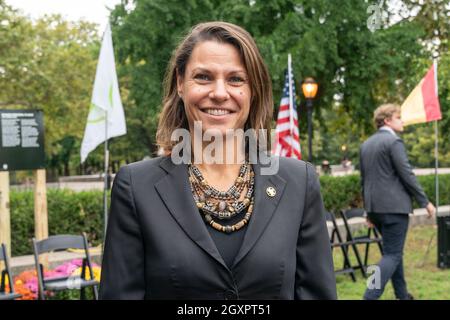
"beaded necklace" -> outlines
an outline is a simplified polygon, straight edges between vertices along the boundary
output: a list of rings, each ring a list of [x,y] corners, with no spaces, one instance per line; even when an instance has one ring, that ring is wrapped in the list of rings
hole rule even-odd
[[[189,178],[192,193],[198,209],[202,212],[207,223],[217,230],[222,232],[229,233],[239,230],[247,224],[252,214],[254,202],[254,173],[252,167],[248,163],[244,163],[239,170],[239,174],[234,183],[228,190],[224,192],[216,189],[208,184],[199,170],[196,166],[191,164],[188,166]],[[223,225],[217,221],[223,220],[227,220],[244,211],[247,207],[248,209],[243,219],[233,225]],[[243,200],[240,201],[242,193],[247,186],[247,191]]]

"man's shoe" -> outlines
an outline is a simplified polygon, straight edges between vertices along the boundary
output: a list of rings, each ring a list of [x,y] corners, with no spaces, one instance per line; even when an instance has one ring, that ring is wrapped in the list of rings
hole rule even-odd
[[[413,296],[409,293],[407,293],[407,296],[403,299],[397,299],[400,300],[415,300],[414,296]]]
[[[405,300],[415,300],[414,296],[412,296],[409,292],[407,295],[407,299]]]

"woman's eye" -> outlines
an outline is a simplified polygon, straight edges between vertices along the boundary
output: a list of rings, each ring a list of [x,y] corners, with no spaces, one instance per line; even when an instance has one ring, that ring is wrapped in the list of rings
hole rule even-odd
[[[206,81],[210,80],[210,77],[208,75],[204,74],[198,74],[194,76],[194,80],[195,79],[202,81]]]
[[[235,83],[243,83],[244,81],[245,80],[241,77],[238,76],[234,76],[230,78],[230,82]]]

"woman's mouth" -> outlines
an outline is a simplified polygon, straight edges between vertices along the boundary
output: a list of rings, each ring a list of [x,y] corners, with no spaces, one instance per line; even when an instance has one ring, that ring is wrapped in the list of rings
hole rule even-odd
[[[227,115],[233,113],[232,111],[226,109],[214,108],[210,108],[208,109],[202,109],[201,111],[208,114],[208,115],[219,116]]]

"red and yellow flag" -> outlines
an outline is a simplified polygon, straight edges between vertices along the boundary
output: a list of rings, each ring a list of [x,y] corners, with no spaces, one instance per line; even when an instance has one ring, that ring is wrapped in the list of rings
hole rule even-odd
[[[405,126],[412,124],[428,122],[442,119],[438,97],[437,74],[437,64],[434,63],[425,76],[410,94],[401,107],[401,117]]]

